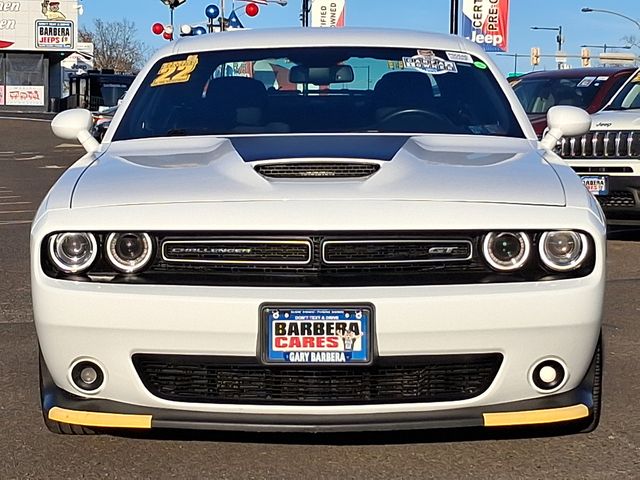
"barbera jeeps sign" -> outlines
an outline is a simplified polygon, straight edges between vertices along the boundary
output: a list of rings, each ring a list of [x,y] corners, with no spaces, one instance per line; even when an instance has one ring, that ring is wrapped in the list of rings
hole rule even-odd
[[[77,36],[77,2],[70,0],[22,0],[7,2],[0,1],[0,49],[28,51],[39,50],[74,50]]]

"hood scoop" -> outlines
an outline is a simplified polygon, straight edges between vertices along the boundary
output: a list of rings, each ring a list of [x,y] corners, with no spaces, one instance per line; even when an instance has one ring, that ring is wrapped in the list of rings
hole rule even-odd
[[[380,169],[380,165],[376,163],[358,162],[331,162],[305,161],[303,162],[294,162],[272,163],[258,165],[254,168],[259,174],[265,177],[278,179],[321,178],[364,178],[369,177],[374,174]]]

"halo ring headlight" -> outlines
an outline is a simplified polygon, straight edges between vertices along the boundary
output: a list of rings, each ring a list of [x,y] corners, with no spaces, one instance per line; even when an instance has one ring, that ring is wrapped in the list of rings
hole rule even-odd
[[[485,236],[483,243],[483,254],[485,259],[491,267],[498,271],[512,271],[520,269],[528,260],[531,252],[531,242],[528,235],[524,232],[491,232]]]
[[[552,231],[543,233],[540,238],[539,245],[539,252],[541,259],[545,266],[554,271],[566,271],[573,270],[581,266],[587,256],[589,249],[589,244],[586,235],[572,231]]]
[[[79,273],[89,268],[96,258],[98,249],[95,237],[92,233],[84,232],[64,232],[52,236],[49,241],[49,256],[57,268],[63,272],[68,273]]]
[[[106,255],[113,267],[124,273],[134,273],[140,271],[148,264],[152,257],[153,253],[153,247],[151,237],[146,233],[138,233],[129,232],[125,233],[112,233],[107,237],[106,246]]]

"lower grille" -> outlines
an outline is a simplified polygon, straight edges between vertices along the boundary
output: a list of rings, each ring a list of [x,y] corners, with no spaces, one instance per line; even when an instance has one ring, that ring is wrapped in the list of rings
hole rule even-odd
[[[604,208],[634,207],[636,206],[635,198],[632,192],[622,191],[612,191],[608,195],[596,196],[596,197],[600,204]]]
[[[573,169],[576,173],[629,173],[633,173],[633,168],[629,167],[603,166],[574,166]]]
[[[258,364],[255,358],[241,357],[215,357],[139,354],[133,355],[133,363],[144,385],[153,395],[166,400],[181,402],[249,404],[326,405],[455,401],[473,398],[485,392],[494,380],[502,362],[502,354],[493,354],[405,357],[380,357],[373,366],[315,367],[271,367]]]

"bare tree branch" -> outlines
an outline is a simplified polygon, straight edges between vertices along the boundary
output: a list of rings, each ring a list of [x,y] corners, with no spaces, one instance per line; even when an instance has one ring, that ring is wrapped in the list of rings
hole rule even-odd
[[[94,43],[94,67],[98,69],[112,69],[118,72],[128,73],[139,69],[145,61],[148,54],[148,47],[143,42],[136,38],[137,30],[134,23],[126,19],[110,22],[95,18],[93,30],[81,29],[79,33],[80,41],[89,41]]]

